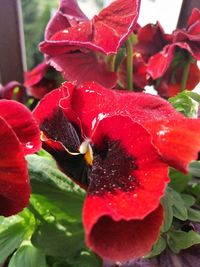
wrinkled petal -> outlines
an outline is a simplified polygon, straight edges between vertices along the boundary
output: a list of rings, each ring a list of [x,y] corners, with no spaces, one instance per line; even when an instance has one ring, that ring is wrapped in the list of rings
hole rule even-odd
[[[0,214],[5,216],[9,216],[17,213],[23,209],[28,204],[30,192],[30,188],[28,176],[27,164],[24,156],[24,152],[18,139],[15,133],[4,119],[0,116],[0,147],[1,145],[0,156],[1,159],[0,164]]]
[[[80,9],[76,0],[60,0],[59,8],[58,9],[55,14],[49,22],[45,31],[45,38],[46,40],[51,38],[56,32],[66,29],[69,27],[76,25],[78,22],[88,20],[88,19],[85,15]]]
[[[108,88],[112,88],[116,84],[117,80],[117,74],[113,72],[107,70],[106,64],[102,61],[103,62],[99,62],[95,54],[89,53],[83,54],[85,53],[75,53],[71,54],[67,54],[54,57],[50,59],[50,64],[58,71],[62,72],[65,79],[67,80],[76,82],[77,86],[87,81],[93,81],[93,80],[99,83]]]
[[[192,158],[195,159],[200,148],[199,144],[200,136],[200,121],[196,119],[189,119],[184,116],[173,108],[170,103],[158,97],[147,94],[137,93],[125,93],[120,91],[108,90],[93,83],[89,83],[76,90],[74,90],[71,96],[71,109],[77,114],[81,121],[83,130],[87,137],[91,135],[98,122],[108,115],[118,115],[118,114],[130,116],[131,119],[145,127],[152,136],[154,144],[163,158],[163,159],[168,161],[174,167],[186,172],[188,163],[190,162]],[[60,106],[67,108],[70,96],[68,99],[64,99],[60,102]],[[163,137],[162,132],[164,128],[167,133]],[[186,142],[180,142],[177,140],[189,140]],[[168,154],[166,150],[170,145],[170,150]]]
[[[101,151],[94,155],[93,165],[89,178],[90,182],[88,190],[88,195],[85,203],[83,215],[83,220],[86,231],[86,239],[90,247],[103,257],[113,260],[122,260],[142,256],[148,252],[158,237],[163,218],[162,209],[160,209],[148,216],[146,216],[158,207],[160,199],[163,195],[168,179],[168,166],[162,162],[157,152],[151,143],[151,137],[144,128],[132,121],[129,117],[119,116],[115,116],[102,119],[99,123],[94,133],[91,138],[95,151]],[[143,232],[145,227],[147,232]],[[150,221],[154,221],[153,225]]]
[[[26,87],[34,85],[38,83],[45,75],[47,71],[48,67],[49,66],[45,63],[41,63],[38,65],[33,69],[32,70],[25,73],[25,79],[24,86],[26,86]]]
[[[0,114],[13,130],[17,136],[23,147],[24,151],[25,154],[29,154],[38,151],[41,145],[40,142],[40,132],[38,127],[35,121],[32,116],[32,113],[23,105],[15,101],[4,100],[0,100]]]
[[[53,35],[50,40],[46,40],[45,42],[41,43],[40,48],[42,52],[47,54],[51,54],[51,51],[57,51],[61,54],[59,50],[61,49],[62,53],[70,51],[71,48],[67,46],[70,46],[83,47],[108,54],[117,53],[117,51],[122,44],[130,33],[132,32],[137,20],[139,14],[140,0],[116,0],[103,10],[89,22],[89,21],[84,22],[80,23],[73,27],[64,30]]]

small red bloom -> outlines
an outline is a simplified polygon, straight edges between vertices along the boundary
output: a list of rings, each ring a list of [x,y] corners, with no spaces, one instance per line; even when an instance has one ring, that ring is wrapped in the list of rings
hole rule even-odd
[[[0,85],[0,99],[15,100],[19,101],[17,102],[25,103],[27,98],[26,92],[25,88],[18,82],[16,81],[12,81],[3,86]]]
[[[140,93],[125,93],[120,91],[108,90],[94,83],[88,83],[78,88],[69,83],[64,83],[62,87],[45,96],[35,110],[34,115],[40,125],[42,133],[43,147],[54,156],[60,168],[76,182],[88,191],[84,206],[83,217],[87,245],[103,257],[114,261],[118,260],[123,261],[145,255],[156,241],[163,221],[163,210],[159,203],[168,181],[168,164],[183,171],[187,171],[187,164],[196,157],[200,146],[200,121],[189,119],[174,110],[169,103],[157,97]]]
[[[40,147],[39,133],[40,133],[36,123],[32,116],[31,112],[24,106],[17,102],[6,100],[0,100],[0,140],[1,148],[0,156],[1,160],[0,169],[0,197],[1,201],[0,208],[0,214],[6,216],[12,215],[22,210],[28,204],[30,193],[30,187],[27,166],[25,155],[38,151]]]
[[[108,70],[102,55],[99,56],[96,52],[102,53],[106,55],[115,54],[133,30],[134,29],[139,12],[140,0],[116,0],[109,6],[101,11],[98,15],[94,16],[92,20],[87,19],[78,8],[76,1],[73,1],[72,10],[68,0],[62,0],[58,11],[53,19],[47,27],[46,36],[45,41],[40,44],[40,50],[49,56],[48,59],[49,63],[58,70],[63,72],[66,80],[75,81],[79,84],[86,81],[90,81],[94,80],[103,85],[108,87],[112,87],[116,84],[117,78],[116,74]],[[75,17],[74,21],[70,20],[70,16],[71,12],[75,12],[77,16]],[[90,65],[92,71],[88,72],[88,68],[86,64]]]
[[[58,86],[58,82],[57,82],[55,77],[56,75],[56,71],[50,66],[43,62],[38,65],[33,69],[32,70],[25,73],[25,80],[24,85],[27,89],[30,95],[31,95],[37,99],[41,99],[44,95],[56,88]]]

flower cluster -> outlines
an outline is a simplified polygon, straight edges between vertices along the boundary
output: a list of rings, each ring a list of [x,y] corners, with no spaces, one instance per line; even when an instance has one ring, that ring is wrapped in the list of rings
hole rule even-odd
[[[16,82],[0,88],[0,99],[1,144],[8,149],[1,151],[0,197],[3,204],[0,205],[0,213],[7,216],[17,213],[29,204],[30,186],[25,155],[37,152],[40,148],[40,139],[43,149],[53,156],[59,169],[86,192],[83,208],[83,223],[86,245],[103,259],[112,262],[132,260],[131,262],[142,264],[143,260],[136,260],[149,253],[160,236],[161,229],[168,215],[161,200],[165,196],[167,186],[170,182],[169,171],[170,167],[185,174],[189,171],[190,162],[197,159],[200,148],[200,119],[187,117],[175,109],[166,99],[186,89],[191,90],[200,82],[200,71],[196,63],[200,58],[200,11],[194,8],[185,28],[175,30],[170,34],[166,34],[159,22],[141,27],[137,22],[140,6],[140,0],[115,0],[98,14],[89,20],[80,9],[76,0],[60,0],[59,8],[49,22],[46,29],[44,41],[38,46],[44,55],[44,62],[25,75],[25,81],[23,86]],[[38,104],[31,113],[24,105],[12,100],[4,100],[15,97],[17,101],[28,104],[26,100],[31,95]],[[157,90],[157,96],[145,93],[145,88],[148,84]],[[61,78],[57,76],[57,71],[61,73],[65,81],[60,85]],[[190,195],[189,202],[188,209],[194,204]],[[27,88],[26,98],[23,99],[25,87]],[[195,100],[200,103],[199,96],[195,95]],[[188,218],[178,214],[176,218]],[[40,232],[39,239],[44,237]],[[168,256],[172,252],[165,251]],[[15,87],[20,87],[16,93]],[[170,220],[172,225],[173,215]]]

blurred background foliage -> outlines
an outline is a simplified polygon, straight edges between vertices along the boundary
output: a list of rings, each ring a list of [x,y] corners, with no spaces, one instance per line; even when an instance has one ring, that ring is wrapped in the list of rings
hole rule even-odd
[[[44,31],[47,24],[50,18],[56,10],[58,6],[59,0],[21,0],[24,26],[25,42],[26,47],[27,67],[29,71],[31,69],[43,60],[43,56],[38,50],[38,43],[44,39]],[[83,5],[91,4],[96,5],[99,9],[103,7],[105,0],[79,0],[78,2]]]

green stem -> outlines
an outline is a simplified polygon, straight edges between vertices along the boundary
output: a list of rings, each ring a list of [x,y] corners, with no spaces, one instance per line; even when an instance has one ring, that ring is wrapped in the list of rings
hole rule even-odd
[[[127,88],[129,91],[133,91],[133,50],[132,43],[130,39],[127,39],[126,44],[125,42],[126,47],[127,61]]]
[[[184,69],[183,71],[181,83],[180,90],[181,92],[185,90],[186,88],[187,90],[186,86],[188,78],[190,67],[190,66],[192,59],[190,56],[185,63]]]
[[[108,61],[106,62],[108,62],[109,70],[113,72],[115,71],[115,65],[116,55],[112,55],[108,57]]]
[[[47,222],[45,220],[42,216],[35,208],[30,202],[28,208],[31,212],[32,212],[36,219],[38,219],[40,222],[45,223]]]

